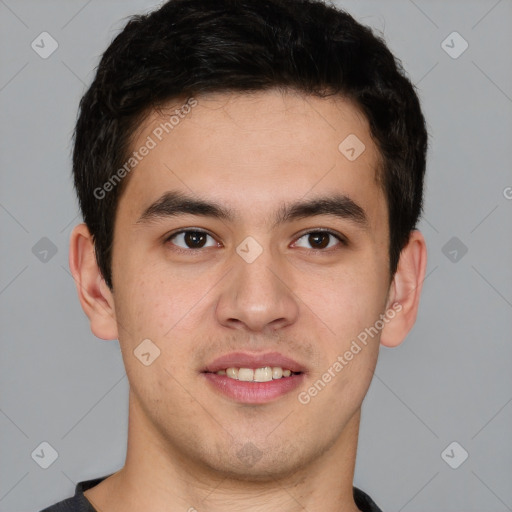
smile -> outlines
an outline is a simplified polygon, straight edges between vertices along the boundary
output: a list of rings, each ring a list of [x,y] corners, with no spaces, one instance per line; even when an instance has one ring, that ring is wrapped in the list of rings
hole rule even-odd
[[[303,383],[307,374],[306,367],[293,359],[277,352],[255,353],[238,352],[226,354],[212,361],[202,369],[201,374],[206,380],[209,386],[216,394],[235,402],[249,404],[262,404],[274,401],[288,394]]]
[[[268,366],[254,369],[250,368],[242,368],[230,367],[216,372],[217,375],[225,375],[229,378],[241,381],[250,382],[267,382],[284,378],[287,378],[291,376],[293,372],[289,369],[276,366],[274,367]]]

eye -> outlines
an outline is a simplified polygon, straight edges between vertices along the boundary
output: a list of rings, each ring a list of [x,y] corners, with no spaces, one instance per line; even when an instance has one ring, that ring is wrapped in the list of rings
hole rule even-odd
[[[206,247],[212,247],[217,245],[217,242],[207,232],[199,230],[183,230],[172,234],[164,240],[166,243],[172,240],[178,241],[178,243],[174,242],[172,243],[180,250],[186,252],[196,249],[202,249]],[[210,246],[205,245],[208,236],[213,240],[213,244],[209,245]]]
[[[175,246],[174,251],[191,253],[195,250],[218,246],[218,244],[212,236],[203,230],[193,229],[188,229],[173,233],[165,239],[165,243],[172,241],[172,245]],[[324,251],[327,249],[331,249],[336,246],[335,239],[342,245],[347,245],[346,240],[340,235],[334,232],[327,230],[315,230],[302,234],[294,245],[317,250]],[[302,243],[310,244],[310,248],[298,243],[302,239],[306,241]],[[207,237],[212,239],[211,245],[207,245]]]
[[[346,241],[343,237],[336,233],[328,230],[318,230],[314,231],[311,231],[303,234],[298,240],[306,238],[306,243],[310,244],[314,250],[322,250],[329,249],[336,245],[329,242],[329,238],[335,238],[342,245],[347,245]],[[298,244],[296,242],[294,245]]]

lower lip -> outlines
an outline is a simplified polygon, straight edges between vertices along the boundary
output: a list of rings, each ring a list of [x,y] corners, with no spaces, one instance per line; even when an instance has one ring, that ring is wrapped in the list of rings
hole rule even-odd
[[[215,373],[203,373],[207,380],[214,388],[225,396],[238,402],[249,404],[263,404],[275,400],[297,388],[304,380],[304,373],[296,374],[266,382],[253,382],[241,381],[230,378],[224,375],[219,375]]]

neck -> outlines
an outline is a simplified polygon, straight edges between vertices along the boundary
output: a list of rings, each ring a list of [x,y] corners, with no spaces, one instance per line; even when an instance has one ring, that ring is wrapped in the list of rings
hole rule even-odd
[[[358,510],[353,499],[353,481],[360,416],[360,410],[348,421],[342,433],[333,445],[292,473],[267,479],[247,480],[239,475],[219,472],[192,461],[161,436],[142,413],[130,390],[130,404],[127,455],[124,468],[83,494],[99,512],[134,512],[142,510],[158,510],[164,512],[202,511],[215,512],[279,510],[283,512],[313,511],[354,512]]]

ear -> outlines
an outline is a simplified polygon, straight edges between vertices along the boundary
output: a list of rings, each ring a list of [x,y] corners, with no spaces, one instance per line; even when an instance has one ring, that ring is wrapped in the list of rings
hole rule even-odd
[[[86,225],[83,223],[76,226],[71,233],[69,253],[69,266],[76,285],[79,298],[82,308],[89,319],[91,330],[96,337],[108,340],[118,339],[118,334],[113,295],[104,280],[96,261],[93,239]]]
[[[387,315],[389,320],[385,325],[381,333],[380,344],[389,347],[396,347],[401,343],[412,328],[416,319],[423,282],[425,278],[427,255],[426,243],[420,231],[414,229],[410,235],[408,243],[401,252],[397,270],[391,283],[386,306]],[[392,317],[390,311],[395,311]]]

